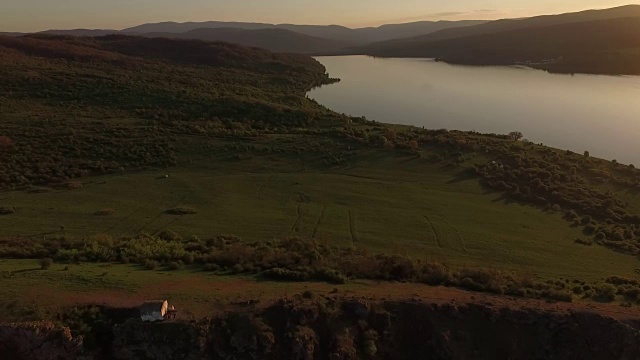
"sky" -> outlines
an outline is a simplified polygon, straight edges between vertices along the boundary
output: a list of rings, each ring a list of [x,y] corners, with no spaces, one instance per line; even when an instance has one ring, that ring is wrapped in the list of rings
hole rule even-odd
[[[0,31],[30,32],[51,29],[95,28],[102,29],[121,29],[145,23],[167,21],[235,21],[307,24],[335,24],[353,27],[376,26],[387,23],[398,23],[425,20],[445,20],[513,18],[576,11],[595,8],[605,8],[629,4],[630,0],[0,0]]]

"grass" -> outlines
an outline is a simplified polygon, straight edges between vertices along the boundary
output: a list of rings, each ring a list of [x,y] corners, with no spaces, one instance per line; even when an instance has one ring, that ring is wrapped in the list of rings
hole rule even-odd
[[[154,234],[169,228],[185,237],[193,235],[204,237],[222,234],[234,234],[248,241],[294,236],[313,238],[322,243],[346,247],[354,246],[375,252],[396,253],[443,262],[455,266],[482,266],[511,270],[543,277],[560,277],[596,280],[612,275],[636,277],[640,264],[637,258],[613,252],[599,246],[583,246],[574,241],[582,235],[580,228],[572,228],[559,214],[543,212],[535,208],[503,200],[499,195],[481,188],[476,179],[465,177],[460,168],[447,169],[411,155],[373,150],[363,150],[358,153],[349,165],[327,169],[312,158],[297,158],[290,156],[260,156],[240,161],[229,161],[219,154],[171,169],[96,177],[86,180],[80,189],[33,193],[18,191],[4,193],[3,205],[16,208],[16,214],[0,217],[1,236],[85,236],[99,233],[132,234],[143,232]],[[167,209],[197,209],[197,212],[178,216],[167,213]],[[96,209],[113,209],[112,216],[95,216]]]

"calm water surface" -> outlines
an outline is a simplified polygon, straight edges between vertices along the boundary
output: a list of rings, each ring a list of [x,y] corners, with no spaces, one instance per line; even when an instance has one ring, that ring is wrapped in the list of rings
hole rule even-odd
[[[454,66],[425,59],[378,59],[363,56],[317,57],[326,66],[331,76],[341,78],[342,82],[310,91],[309,96],[335,111],[382,122],[414,125],[437,129],[441,128],[496,133],[520,131],[531,141],[582,153],[586,149],[594,156],[640,165],[640,77],[621,77],[586,75],[556,75],[537,70],[507,67],[476,67]]]

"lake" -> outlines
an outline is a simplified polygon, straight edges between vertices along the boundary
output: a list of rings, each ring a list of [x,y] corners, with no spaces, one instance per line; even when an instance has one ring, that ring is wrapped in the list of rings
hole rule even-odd
[[[428,59],[384,59],[361,56],[317,57],[318,61],[325,65],[330,75],[342,79],[340,83],[321,87],[310,92],[309,97],[338,112],[387,123],[414,125],[432,129],[471,130],[487,133],[507,133],[520,130],[528,140],[581,153],[587,149],[594,156],[640,165],[640,77],[623,77],[588,75],[560,75],[532,69],[512,67],[475,67],[450,65]]]

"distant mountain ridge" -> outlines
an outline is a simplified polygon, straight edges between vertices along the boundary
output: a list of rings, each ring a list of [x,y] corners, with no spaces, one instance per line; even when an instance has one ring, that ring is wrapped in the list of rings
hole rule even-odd
[[[82,36],[87,36],[92,37],[110,35],[120,33],[116,30],[102,29],[77,29],[63,30],[59,30],[51,29],[53,30],[48,30],[40,32],[38,34],[57,35]]]
[[[183,33],[146,33],[141,36],[153,38],[158,37],[181,39],[194,39],[206,41],[222,41],[250,47],[257,47],[276,52],[285,52],[305,54],[314,54],[318,53],[336,51],[350,45],[349,43],[328,39],[311,36],[283,29],[264,29],[248,30],[236,28],[199,28]]]
[[[472,26],[456,28],[450,28],[419,36],[393,40],[369,44],[361,48],[354,49],[353,53],[381,56],[406,56],[399,53],[407,53],[424,46],[431,42],[487,34],[497,33],[522,29],[571,23],[594,21],[629,17],[640,16],[640,5],[628,5],[625,6],[601,10],[588,10],[579,12],[554,15],[546,15],[520,19],[503,19]]]
[[[307,25],[209,21],[205,22],[188,22],[184,23],[168,22],[145,24],[121,30],[95,29],[48,30],[37,33],[46,35],[87,36],[92,37],[118,34],[135,35],[146,37],[158,37],[228,42],[246,46],[262,48],[277,52],[289,52],[314,55],[330,53],[334,53],[343,49],[368,44],[373,42],[409,36],[422,35],[449,28],[476,25],[486,22],[479,20],[467,20],[463,21],[422,21],[403,24],[390,24],[377,27],[354,29],[337,25]],[[5,33],[9,36],[19,36],[24,34]]]
[[[184,33],[198,29],[233,28],[246,30],[283,29],[310,36],[318,37],[359,45],[368,43],[393,39],[427,34],[444,29],[477,25],[487,22],[482,20],[464,20],[462,21],[423,21],[401,24],[389,24],[376,27],[352,28],[336,25],[311,25],[277,24],[238,22],[222,22],[216,21],[179,23],[175,22],[166,22],[145,24],[125,29],[120,32],[130,34],[167,33]]]
[[[452,64],[477,65],[524,65],[553,72],[566,73],[583,73],[621,75],[640,75],[640,6],[628,6],[622,8],[578,13],[505,22],[501,21],[496,25],[486,24],[460,29],[457,33],[474,34],[450,38],[451,30],[447,30],[420,37],[372,44],[360,48],[350,49],[351,53],[385,57],[405,57],[432,58]],[[503,30],[495,32],[487,31],[499,28]],[[614,17],[621,14],[629,15],[625,17]],[[505,31],[505,24],[510,24]]]

